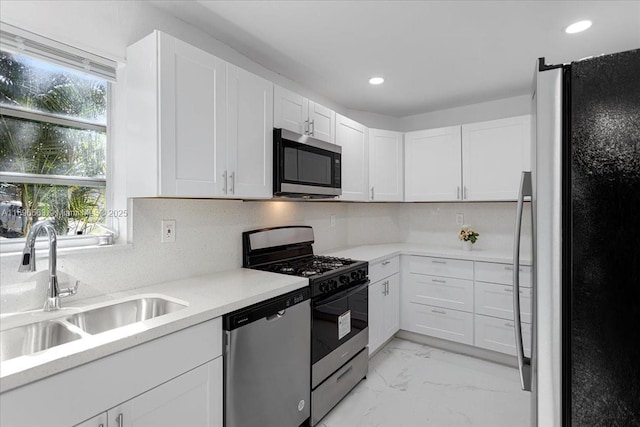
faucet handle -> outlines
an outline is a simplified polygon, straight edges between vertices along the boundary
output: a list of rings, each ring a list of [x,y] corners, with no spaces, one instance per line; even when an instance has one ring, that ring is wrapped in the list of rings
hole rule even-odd
[[[62,298],[72,296],[76,294],[77,293],[78,287],[80,282],[76,279],[74,287],[60,288],[58,290],[58,296]]]

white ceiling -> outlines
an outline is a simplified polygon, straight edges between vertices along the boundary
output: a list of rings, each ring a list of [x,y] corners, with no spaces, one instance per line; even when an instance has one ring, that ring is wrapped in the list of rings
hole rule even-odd
[[[153,3],[201,29],[262,65],[350,109],[400,117],[529,93],[536,59],[545,56],[548,64],[568,62],[589,56],[626,50],[640,47],[640,1],[271,1],[158,1]],[[593,27],[584,33],[568,35],[562,30],[569,24],[582,19],[592,19]],[[382,86],[369,86],[368,77],[382,75],[386,80]]]

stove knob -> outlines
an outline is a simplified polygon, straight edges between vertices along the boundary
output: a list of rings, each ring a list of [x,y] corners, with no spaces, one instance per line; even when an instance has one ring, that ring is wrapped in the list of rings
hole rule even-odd
[[[321,292],[327,292],[328,288],[329,288],[326,283],[321,283],[319,286],[320,293]]]
[[[358,278],[358,273],[357,271],[353,271],[352,273],[351,271],[351,280],[357,280]]]
[[[348,285],[350,280],[348,276],[341,276],[339,279],[342,284],[347,285]]]
[[[333,290],[337,289],[338,285],[337,281],[335,280],[330,280],[329,283],[329,287],[332,291]]]

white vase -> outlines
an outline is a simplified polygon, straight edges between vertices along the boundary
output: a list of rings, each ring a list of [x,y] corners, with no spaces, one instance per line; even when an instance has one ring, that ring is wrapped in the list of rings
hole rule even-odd
[[[471,251],[472,249],[472,242],[470,241],[462,241],[462,249],[465,251]]]

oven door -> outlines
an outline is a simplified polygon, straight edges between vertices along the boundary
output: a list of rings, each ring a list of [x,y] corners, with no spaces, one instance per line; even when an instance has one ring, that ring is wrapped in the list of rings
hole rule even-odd
[[[368,345],[368,291],[369,279],[335,293],[323,298],[313,299],[312,304],[312,387],[315,387],[336,370]]]
[[[274,194],[280,196],[336,197],[341,194],[341,147],[336,145],[317,140],[305,135],[300,135],[284,129],[274,129]]]

